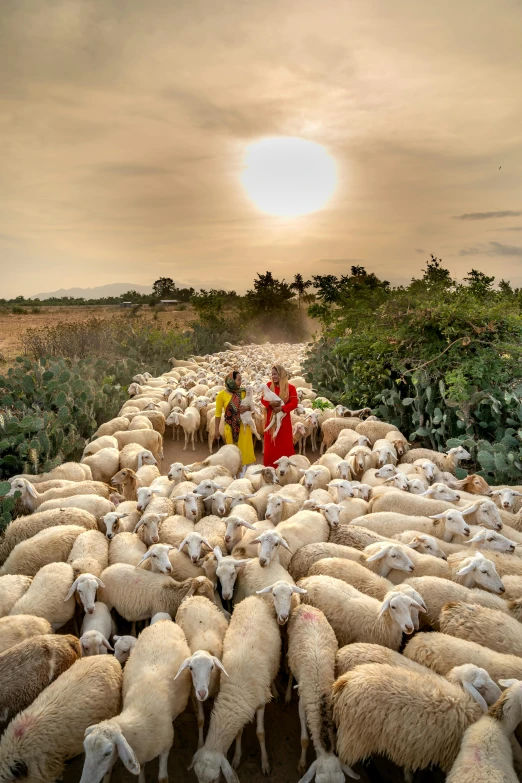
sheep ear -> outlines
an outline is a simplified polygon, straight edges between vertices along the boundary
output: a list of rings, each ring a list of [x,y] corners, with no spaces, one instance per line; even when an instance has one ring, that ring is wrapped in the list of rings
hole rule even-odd
[[[96,580],[99,587],[105,588],[105,585],[99,577],[95,576],[94,575],[95,580]]]
[[[180,553],[185,545],[187,542],[187,538],[186,536],[180,544],[179,544],[178,548],[177,548]]]
[[[121,761],[131,774],[138,775],[140,772],[140,765],[131,747],[121,732],[118,732],[115,738],[115,742]]]
[[[292,592],[296,594],[306,594],[307,592],[307,590],[303,588],[296,586],[298,585],[293,585],[292,588]]]
[[[70,599],[74,594],[77,588],[79,577],[73,582],[73,583],[64,599],[64,602]]]
[[[514,678],[510,678],[512,679],[499,679],[498,682],[499,686],[506,688],[512,687],[514,685],[518,684],[522,681]]]
[[[203,538],[202,536],[201,543],[204,545],[210,550],[208,551],[212,551],[213,548],[207,538]]]
[[[288,551],[292,553],[292,551],[284,538],[280,536],[280,545],[287,549]]]
[[[295,502],[291,499],[280,496],[279,496],[282,502],[285,503],[292,503]]]
[[[421,542],[420,542],[418,538],[414,538],[411,542],[407,544],[408,547],[414,549],[418,549],[419,546]]]
[[[382,617],[383,614],[388,610],[390,606],[391,598],[387,598],[383,603],[381,607],[380,611],[378,615],[378,618]]]
[[[241,520],[240,526],[243,526],[249,529],[253,530],[257,530],[257,528],[255,528],[255,526],[245,520]]]
[[[185,670],[189,667],[191,661],[192,655],[184,660],[179,668],[177,673],[174,678],[175,681],[182,673]]]
[[[428,497],[434,494],[434,490],[433,488],[429,488],[422,493],[419,493],[420,496],[423,496]]]
[[[387,553],[385,549],[383,548],[374,554],[367,558],[366,557],[366,562],[369,563],[369,562],[373,562],[384,557]]]
[[[312,763],[312,764],[307,771],[304,776],[300,779],[298,783],[310,783],[313,779],[315,775],[316,771],[317,764],[317,760]]]
[[[222,552],[219,546],[216,546],[213,550],[213,552],[215,556],[218,563],[220,563],[223,558]]]
[[[491,490],[488,494],[491,496],[497,496],[501,494],[502,490]],[[519,493],[515,493],[515,492],[512,494],[521,494]]]
[[[121,519],[129,516],[129,513],[127,512],[115,512],[115,516],[119,519]]]
[[[142,557],[135,567],[138,569],[141,564],[142,563],[149,558],[150,558],[150,551],[147,551]]]
[[[212,655],[212,660],[215,666],[221,670],[227,677],[229,676],[222,663],[217,657],[213,656]]]
[[[26,483],[26,487],[29,493],[33,498],[37,498],[38,496],[33,484],[27,481]]]
[[[104,637],[103,636],[102,642],[103,646],[108,650],[110,651],[114,651],[108,640]]]
[[[136,533],[141,526],[144,525],[146,520],[144,520],[143,518],[139,520],[134,529],[133,532]]]
[[[476,543],[481,541],[483,537],[483,533],[479,532],[473,536],[474,537],[462,543],[467,544]]]
[[[467,565],[461,568],[456,572],[456,576],[459,576],[467,574],[471,572],[475,567],[475,564],[476,563],[472,562]]]
[[[473,505],[465,509],[461,510],[460,511],[461,515],[464,516],[468,515],[475,512],[479,507],[479,503],[474,503]]]
[[[441,512],[441,513],[429,516],[430,519],[440,519],[445,518],[446,514],[446,512]]]
[[[485,714],[489,710],[486,702],[482,695],[479,692],[471,683],[464,681],[462,684],[463,689],[470,695],[473,700],[477,702]]]
[[[272,589],[273,585],[268,586],[260,590],[256,591],[256,594],[259,595],[267,594],[272,592]]]
[[[240,783],[239,779],[232,767],[224,755],[221,762],[221,770],[226,781],[226,783]]]

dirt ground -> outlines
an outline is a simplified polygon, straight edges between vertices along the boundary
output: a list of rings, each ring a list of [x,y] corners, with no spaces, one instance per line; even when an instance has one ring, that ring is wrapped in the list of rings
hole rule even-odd
[[[68,323],[89,320],[93,318],[112,318],[126,314],[130,310],[123,309],[116,305],[104,306],[57,306],[41,307],[39,313],[32,313],[30,307],[25,314],[13,314],[8,307],[0,310],[0,371],[11,364],[16,356],[22,353],[22,335],[28,328],[38,328],[55,325],[60,322]],[[169,323],[173,327],[185,327],[195,316],[193,308],[188,304],[185,310],[176,310],[167,308],[163,310],[143,306],[139,309],[139,314],[151,319],[157,314],[158,321],[163,324]]]

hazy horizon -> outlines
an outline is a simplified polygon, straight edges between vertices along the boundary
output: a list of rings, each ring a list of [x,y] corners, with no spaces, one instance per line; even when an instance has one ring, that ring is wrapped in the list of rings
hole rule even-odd
[[[124,5],[95,0],[4,0],[0,33],[2,79],[0,252],[3,274],[0,296],[11,297],[64,288],[99,286],[126,280],[145,286],[162,275],[195,287],[247,289],[256,272],[272,271],[279,279],[321,273],[340,274],[356,263],[397,285],[417,276],[431,252],[440,257],[453,276],[462,279],[472,267],[522,286],[522,102],[519,97],[522,66],[522,9],[516,0],[449,2],[427,5],[405,0],[392,4],[379,0],[333,0],[320,6],[310,0],[209,1],[128,0]],[[279,218],[259,212],[240,184],[248,144],[269,137],[295,137],[323,145],[336,165],[338,180],[334,195],[323,209],[303,217]]]

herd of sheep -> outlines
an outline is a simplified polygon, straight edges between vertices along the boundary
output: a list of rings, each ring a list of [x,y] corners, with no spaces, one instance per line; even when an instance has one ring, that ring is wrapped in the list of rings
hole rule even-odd
[[[358,776],[352,767],[379,754],[402,768],[406,782],[419,770],[438,766],[452,783],[512,783],[522,774],[519,724],[522,720],[522,487],[492,487],[476,474],[457,481],[456,468],[471,457],[461,446],[442,453],[412,447],[399,429],[372,416],[370,410],[350,411],[318,397],[301,375],[306,345],[231,346],[220,354],[171,361],[172,369],[159,377],[136,375],[118,417],[101,425],[78,463],[66,463],[47,474],[14,476],[10,481],[19,512],[0,540],[0,782],[52,783],[62,775],[66,761],[85,752],[81,783],[107,783],[116,759],[144,783],[144,764],[158,757],[160,783],[166,783],[175,719],[188,708],[195,711],[198,726],[192,767],[200,783],[238,783],[243,728],[255,719],[262,772],[271,771],[264,729],[264,710],[283,681],[287,702],[297,687],[302,742],[298,770],[302,783],[339,783]],[[253,436],[261,439],[265,426],[259,396],[274,363],[286,365],[301,402],[291,416],[297,454],[279,459],[276,468],[253,464],[243,471],[237,446],[225,444],[213,454],[216,398],[230,369],[240,368],[246,388]],[[183,438],[185,447],[208,439],[210,455],[203,461],[162,467],[164,438]],[[315,760],[306,761],[310,736]]]

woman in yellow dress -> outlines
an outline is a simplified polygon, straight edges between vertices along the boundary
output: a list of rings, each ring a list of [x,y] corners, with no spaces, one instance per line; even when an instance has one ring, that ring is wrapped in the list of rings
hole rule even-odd
[[[253,432],[241,422],[240,414],[249,409],[241,404],[241,400],[246,396],[245,390],[241,388],[241,374],[236,370],[229,373],[225,380],[225,389],[218,393],[216,400],[215,427],[214,439],[218,439],[221,418],[224,411],[224,434],[226,443],[237,445],[241,453],[243,469],[241,473],[245,472],[247,466],[256,462],[253,443]]]

